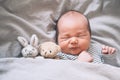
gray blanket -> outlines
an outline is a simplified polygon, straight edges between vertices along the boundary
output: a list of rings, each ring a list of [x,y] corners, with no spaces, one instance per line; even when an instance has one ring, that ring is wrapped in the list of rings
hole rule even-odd
[[[78,61],[64,60],[58,60],[48,59],[44,59],[40,57],[38,57],[34,59],[30,58],[14,58],[4,59],[0,60],[0,80],[120,80],[120,68],[119,68],[104,64],[100,64],[84,63]]]
[[[0,0],[0,80],[28,80],[26,79],[33,80],[86,80],[120,80],[119,70],[120,62],[120,37],[119,39],[120,33],[120,0]],[[32,34],[36,34],[37,35],[39,39],[39,43],[41,43],[47,41],[55,41],[55,22],[58,18],[64,11],[68,11],[69,10],[77,10],[81,12],[85,15],[87,16],[90,21],[90,24],[92,32],[92,38],[91,42],[96,42],[114,47],[117,49],[116,53],[112,55],[103,55],[104,60],[106,64],[94,64],[84,63],[73,61],[56,60],[50,59],[34,58],[36,59],[28,58],[22,58],[21,51],[22,47],[17,40],[18,35],[19,36],[24,36],[29,41]]]

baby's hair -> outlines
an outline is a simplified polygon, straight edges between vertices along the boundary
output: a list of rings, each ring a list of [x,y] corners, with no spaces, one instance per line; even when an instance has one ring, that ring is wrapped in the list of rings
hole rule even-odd
[[[87,17],[79,11],[74,10],[70,10],[65,12],[64,12],[61,14],[56,22],[55,31],[56,29],[56,43],[58,43],[58,33],[59,35],[58,27],[58,23],[62,16],[63,16],[69,12],[75,12],[79,13],[85,17],[87,21],[88,29],[91,37],[91,30],[89,21]]]

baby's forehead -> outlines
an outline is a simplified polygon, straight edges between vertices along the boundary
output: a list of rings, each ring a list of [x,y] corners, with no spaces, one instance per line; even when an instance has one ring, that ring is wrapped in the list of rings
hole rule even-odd
[[[78,12],[72,11],[70,11],[66,13],[61,16],[61,18],[72,17],[84,17],[83,14],[82,14]]]
[[[76,11],[70,11],[65,13],[65,14],[62,15],[59,19],[57,24],[58,29],[63,27],[60,26],[66,23],[66,24],[69,23],[70,24],[70,22],[74,21],[73,22],[78,22],[76,24],[78,23],[78,24],[82,24],[88,26],[88,29],[91,30],[89,29],[90,27],[89,27],[89,22],[86,16],[83,15],[82,13]],[[67,23],[66,22],[67,22]]]
[[[78,19],[82,21],[87,22],[87,18],[81,13],[74,11],[71,11],[67,12],[61,16],[59,20],[58,21],[58,22],[61,21],[68,19]]]

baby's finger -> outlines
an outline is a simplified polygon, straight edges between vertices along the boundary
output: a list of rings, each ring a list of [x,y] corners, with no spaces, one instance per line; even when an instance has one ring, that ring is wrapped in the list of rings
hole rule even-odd
[[[102,50],[103,55],[104,54],[108,54],[108,51],[106,50]]]
[[[109,47],[109,54],[113,54],[116,50],[115,48]]]
[[[108,54],[108,48],[110,47],[103,45],[102,48],[102,53],[104,54]]]

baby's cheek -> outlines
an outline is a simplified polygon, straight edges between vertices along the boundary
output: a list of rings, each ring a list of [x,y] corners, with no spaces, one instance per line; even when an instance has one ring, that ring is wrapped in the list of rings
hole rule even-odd
[[[79,41],[79,44],[78,44],[81,49],[87,49],[89,47],[90,43],[90,41],[85,39],[81,39],[83,40]],[[84,46],[83,47],[83,45],[84,45]]]
[[[63,42],[58,45],[62,48],[68,47],[67,46],[67,44]]]

